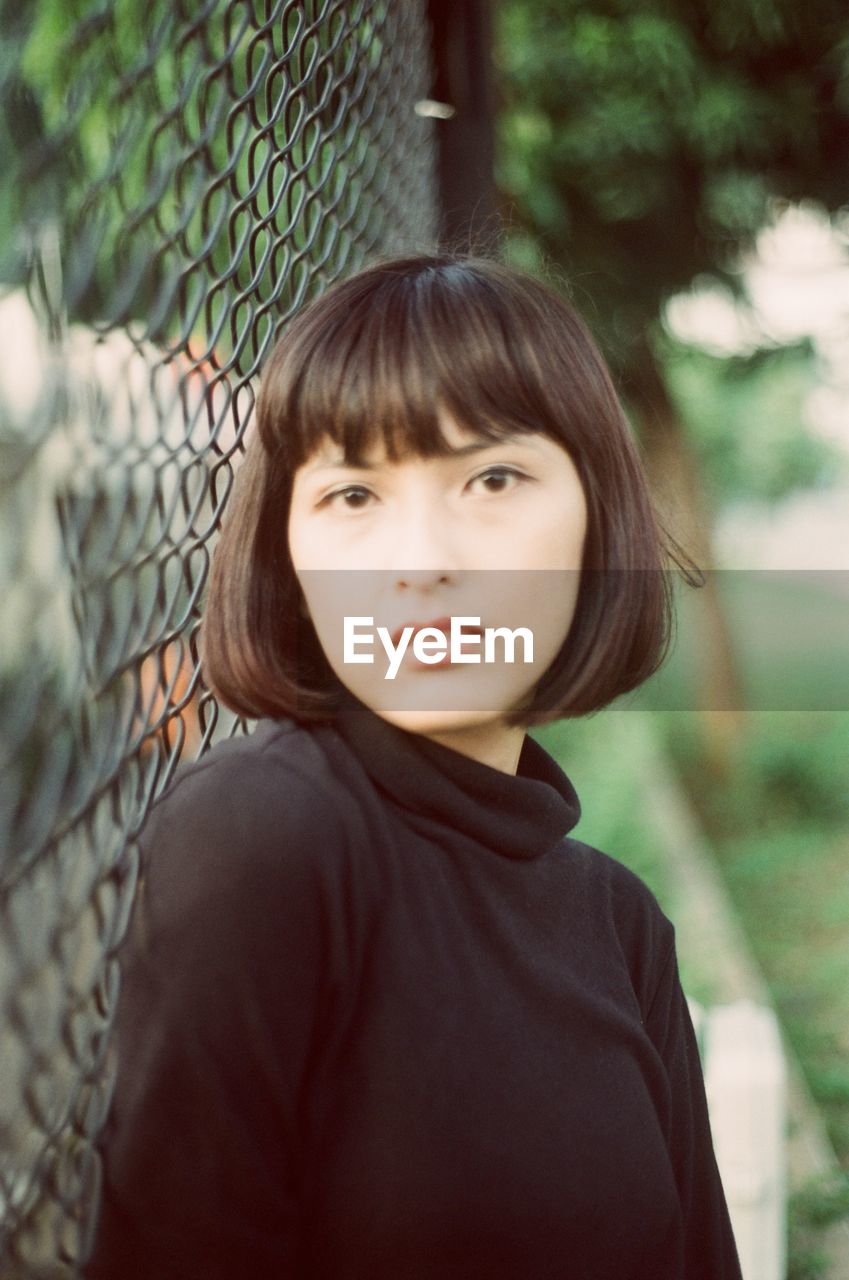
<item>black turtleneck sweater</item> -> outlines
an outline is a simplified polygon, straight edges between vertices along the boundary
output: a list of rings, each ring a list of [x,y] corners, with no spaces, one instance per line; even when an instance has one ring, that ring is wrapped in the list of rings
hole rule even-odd
[[[618,862],[568,836],[581,811],[569,779],[538,743],[526,736],[515,777],[385,723],[349,695],[333,727],[302,728],[289,721],[262,721],[251,737],[220,744],[187,770],[154,809],[142,840],[142,879],[123,956],[124,984],[119,1002],[117,1087],[104,1139],[101,1223],[86,1276],[100,1280],[592,1280],[739,1280],[740,1273],[712,1148],[697,1048],[677,972],[673,928],[644,884]]]

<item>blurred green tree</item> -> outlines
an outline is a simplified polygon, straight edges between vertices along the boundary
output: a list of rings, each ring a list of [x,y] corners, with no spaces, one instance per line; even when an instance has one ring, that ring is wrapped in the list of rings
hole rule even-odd
[[[500,0],[497,57],[501,75],[500,186],[513,211],[518,253],[538,245],[591,295],[610,352],[639,385],[647,328],[652,328],[664,302],[706,272],[739,289],[738,256],[766,222],[771,201],[815,199],[832,211],[849,203],[849,10],[841,0],[814,0],[802,7],[793,0],[713,0],[688,4],[665,0]]]
[[[662,361],[666,384],[697,444],[700,471],[708,491],[719,503],[744,501],[776,502],[798,488],[820,486],[838,471],[839,447],[809,430],[799,429],[806,413],[806,401],[816,382],[817,359],[809,339],[798,343],[732,356],[716,355],[693,346],[670,343],[663,352]]]
[[[658,502],[668,524],[699,563],[711,566],[711,515],[694,450],[670,387],[667,343],[661,321],[666,301],[704,276],[741,293],[740,253],[751,246],[780,201],[814,200],[832,212],[849,202],[849,9],[839,0],[694,0],[499,0],[496,55],[501,93],[498,173],[508,229],[506,251],[515,263],[538,270],[547,259],[568,275],[575,303],[586,315],[614,365],[645,448]],[[716,634],[715,669],[707,675],[719,706],[740,701],[732,652],[710,574],[704,596],[706,623]],[[701,417],[691,425],[702,433]]]

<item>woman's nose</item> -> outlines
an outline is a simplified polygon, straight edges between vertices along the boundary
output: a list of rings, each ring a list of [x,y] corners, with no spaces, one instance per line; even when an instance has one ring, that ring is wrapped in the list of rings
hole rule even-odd
[[[437,583],[443,575],[456,572],[460,567],[457,547],[444,513],[417,507],[407,507],[387,532],[392,544],[387,548],[392,577],[399,583],[421,586]]]

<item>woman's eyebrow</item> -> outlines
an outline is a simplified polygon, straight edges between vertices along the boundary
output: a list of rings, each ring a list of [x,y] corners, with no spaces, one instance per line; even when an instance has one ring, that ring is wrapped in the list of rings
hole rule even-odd
[[[521,432],[502,436],[495,440],[480,440],[448,450],[447,459],[441,459],[439,455],[433,460],[437,461],[464,457],[479,452],[493,449],[506,444],[519,443],[529,443],[530,432]],[[342,454],[307,467],[304,473],[306,475],[322,470],[341,468],[366,471],[373,471],[385,466],[385,462],[346,463]]]

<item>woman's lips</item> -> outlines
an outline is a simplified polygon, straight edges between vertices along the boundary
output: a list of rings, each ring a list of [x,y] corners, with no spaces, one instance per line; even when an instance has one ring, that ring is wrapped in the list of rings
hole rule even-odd
[[[428,622],[421,622],[407,621],[391,632],[391,641],[396,650],[404,632],[408,628],[413,627],[413,633],[410,638],[410,646],[418,632],[427,628],[434,628],[445,634],[446,640],[450,642],[451,617],[444,616]]]

